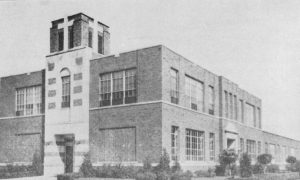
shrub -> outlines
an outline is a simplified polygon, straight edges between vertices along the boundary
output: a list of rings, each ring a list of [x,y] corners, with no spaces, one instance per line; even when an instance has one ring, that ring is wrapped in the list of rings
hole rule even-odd
[[[292,156],[288,156],[286,160],[287,163],[292,164],[296,163],[297,160],[296,157]]]
[[[42,159],[40,154],[36,152],[37,153],[34,153],[33,157],[32,166],[33,170],[36,174],[37,175],[42,175],[43,173],[43,166]]]
[[[241,157],[239,162],[240,164],[240,173],[241,177],[250,177],[252,175],[251,166],[251,160],[250,156],[246,153],[243,153]]]
[[[156,171],[165,171],[167,173],[171,172],[170,171],[170,159],[168,153],[167,154],[166,149],[163,149],[163,151],[159,161],[159,163],[155,168]]]
[[[181,172],[182,170],[181,171],[181,166],[177,159],[176,158],[174,166],[172,166],[171,171],[173,173],[177,172]]]
[[[82,164],[79,170],[80,174],[81,172],[83,176],[86,177],[95,177],[95,173],[96,174],[91,162],[90,157],[90,153],[86,153],[84,156],[84,159]]]
[[[262,154],[257,157],[257,161],[263,166],[263,171],[265,174],[266,168],[266,167],[272,160],[272,155],[270,154]]]
[[[153,169],[152,165],[151,164],[150,158],[149,157],[145,157],[147,158],[143,161],[143,171],[152,171]]]
[[[191,180],[191,179],[193,175],[190,171],[184,172],[180,171],[176,171],[178,172],[172,173],[171,178],[171,180]]]
[[[227,150],[223,150],[221,154],[219,156],[220,165],[225,167],[226,170],[227,166],[230,171],[230,173],[229,171],[230,176],[234,177],[235,173],[236,175],[236,171],[235,168],[236,170],[235,164],[238,157],[238,156],[235,152],[235,150],[231,149]]]
[[[263,174],[264,172],[264,168],[262,164],[258,163],[257,162],[254,166],[253,164],[252,170],[253,174]]]
[[[66,174],[61,174],[57,175],[57,180],[75,180],[76,178],[80,178],[79,177],[78,173],[64,173]]]
[[[137,173],[135,179],[138,180],[156,180],[157,177],[155,173],[148,171],[144,171],[146,172],[141,172]]]
[[[278,173],[279,171],[279,166],[275,164],[270,164],[272,165],[268,165],[266,169],[267,172],[272,173]]]
[[[169,174],[165,171],[158,171],[157,173],[156,171],[157,180],[169,180]]]
[[[197,176],[195,177],[210,177],[210,176],[208,172],[209,171],[200,170],[198,170],[193,173]]]
[[[225,167],[221,165],[216,165],[215,168],[215,172],[216,176],[224,176],[225,174]]]

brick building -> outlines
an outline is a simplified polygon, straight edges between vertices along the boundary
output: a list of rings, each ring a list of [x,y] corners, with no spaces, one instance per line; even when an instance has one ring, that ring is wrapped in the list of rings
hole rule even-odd
[[[90,151],[92,161],[95,166],[99,165],[117,163],[141,165],[145,158],[150,158],[154,163],[158,162],[162,149],[166,149],[170,156],[172,161],[178,159],[184,169],[194,170],[215,165],[220,151],[229,148],[235,149],[238,153],[247,152],[254,158],[259,154],[267,152],[274,156],[273,163],[283,165],[288,155],[299,156],[300,142],[295,140],[267,132],[262,129],[261,106],[261,100],[242,89],[238,85],[222,76],[217,75],[195,64],[164,46],[160,45],[121,53],[116,55],[110,55],[110,38],[109,27],[84,14],[80,13],[53,21],[50,30],[50,54],[46,56],[47,65],[44,70],[0,78],[0,161],[2,165],[9,163],[22,164],[31,163],[35,153],[41,156],[44,162],[44,174],[48,175],[76,171],[80,165],[84,154]]]

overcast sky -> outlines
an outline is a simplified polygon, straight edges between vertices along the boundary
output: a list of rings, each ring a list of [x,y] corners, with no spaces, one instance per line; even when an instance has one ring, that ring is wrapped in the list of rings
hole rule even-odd
[[[223,75],[237,84],[242,88],[262,99],[262,111],[263,129],[286,136],[300,140],[300,0],[294,0],[198,0],[192,1],[158,0],[148,1],[144,0],[82,1],[56,1],[45,0],[41,1],[0,1],[0,76],[4,76],[42,69],[45,65],[45,55],[49,54],[49,30],[52,20],[80,12],[84,13],[110,26],[112,53],[140,48],[152,45],[163,44],[201,66],[219,75]]]

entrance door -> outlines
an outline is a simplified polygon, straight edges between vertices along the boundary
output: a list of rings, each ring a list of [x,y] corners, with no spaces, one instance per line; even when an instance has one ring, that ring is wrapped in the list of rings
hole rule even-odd
[[[232,149],[236,150],[236,144],[235,139],[233,139],[227,138],[227,149]]]
[[[74,156],[74,136],[70,135],[68,135],[64,137],[65,145],[65,173],[69,173],[73,172]]]

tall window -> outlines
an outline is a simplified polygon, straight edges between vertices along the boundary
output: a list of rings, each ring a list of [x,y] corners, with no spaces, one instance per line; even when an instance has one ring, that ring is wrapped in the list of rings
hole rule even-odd
[[[209,156],[211,161],[214,161],[215,159],[215,135],[214,133],[210,133],[209,136]]]
[[[61,51],[64,49],[64,33],[63,29],[59,29],[58,32],[58,50]]]
[[[171,98],[171,102],[175,104],[178,104],[179,98],[179,82],[178,71],[174,69],[171,68],[170,72],[171,78],[171,85],[170,89],[171,87],[170,94]]]
[[[171,129],[171,159],[175,161],[178,160],[179,160],[179,146],[180,148],[179,143],[179,128],[176,126],[172,126]]]
[[[240,138],[240,150],[242,154],[245,150],[244,149],[244,139],[242,138]]]
[[[93,30],[94,29],[90,28],[88,30],[88,46],[92,48],[93,46]]]
[[[98,33],[98,52],[99,54],[103,54],[103,38],[101,34],[100,33],[99,31]]]
[[[253,140],[247,140],[246,144],[247,148],[247,152],[253,160],[254,159],[256,158],[256,142]]]
[[[265,146],[265,153],[268,154],[269,152],[268,143],[266,141]]]
[[[185,92],[188,100],[188,104],[192,110],[198,110],[202,112],[204,111],[204,88],[203,83],[186,76],[185,79]]]
[[[130,70],[121,71],[110,73],[101,74],[100,77],[100,83],[99,94],[100,106],[106,106],[113,105],[126,104],[133,103],[137,101],[136,80],[136,69],[128,69]]]
[[[205,154],[204,147],[204,132],[202,131],[193,130],[189,129],[186,129],[186,160],[193,161],[204,161]]]
[[[73,48],[74,46],[74,26],[70,26],[68,27],[69,35],[69,49]]]
[[[17,116],[32,115],[41,114],[41,86],[32,86],[34,87],[21,88],[16,90],[16,114]]]
[[[62,107],[70,107],[70,76],[63,76],[62,79]]]
[[[229,116],[229,112],[228,114],[229,109],[228,96],[228,92],[226,91],[224,91],[225,101],[225,117],[228,118]]]
[[[233,119],[233,98],[232,93],[229,93],[229,118],[232,119]]]
[[[234,118],[236,121],[238,117],[238,113],[237,102],[237,97],[238,96],[234,95]]]
[[[244,115],[244,111],[243,100],[239,100],[239,118],[240,122],[244,122],[244,118],[243,120]]]
[[[258,146],[257,154],[260,155],[261,153],[261,141],[258,141],[257,147]]]
[[[246,103],[246,119],[247,125],[255,127],[256,123],[255,125],[255,109],[253,105]]]
[[[208,110],[209,114],[214,115],[214,103],[215,99],[214,88],[215,87],[209,86],[208,93],[208,107],[209,105]]]
[[[258,113],[257,111],[258,117],[258,127],[261,128],[261,124],[262,126],[261,121],[261,112],[260,108],[257,108]]]

